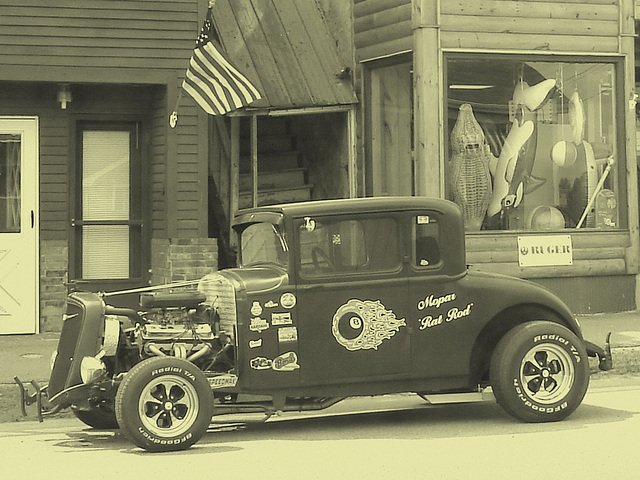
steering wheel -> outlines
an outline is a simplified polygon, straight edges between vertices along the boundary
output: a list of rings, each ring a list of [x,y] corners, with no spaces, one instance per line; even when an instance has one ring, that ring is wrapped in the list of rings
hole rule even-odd
[[[317,268],[321,268],[321,261],[325,262],[330,269],[335,271],[335,268],[327,254],[319,247],[313,247],[311,251],[313,264]]]

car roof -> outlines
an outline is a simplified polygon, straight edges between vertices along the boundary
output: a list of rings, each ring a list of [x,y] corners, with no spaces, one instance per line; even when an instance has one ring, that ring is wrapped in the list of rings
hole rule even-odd
[[[454,203],[442,199],[427,197],[364,197],[366,198],[347,199],[325,200],[273,205],[240,210],[236,215],[236,224],[248,221],[257,214],[269,212],[289,217],[296,217],[314,215],[349,214],[388,211],[418,210],[427,209],[436,210],[449,215],[460,215],[459,209]]]

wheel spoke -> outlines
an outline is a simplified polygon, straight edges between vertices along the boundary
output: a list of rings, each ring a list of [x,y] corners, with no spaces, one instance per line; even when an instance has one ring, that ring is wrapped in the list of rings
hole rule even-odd
[[[534,394],[538,392],[542,383],[542,381],[541,377],[537,376],[536,376],[527,383],[528,389]]]
[[[557,374],[561,372],[562,371],[562,367],[560,362],[556,359],[553,359],[549,364],[549,369],[551,374]]]
[[[163,413],[159,415],[157,419],[156,424],[159,428],[171,428],[172,424],[173,424],[172,419],[170,413],[166,412],[163,412]]]
[[[548,360],[548,356],[546,351],[537,351],[534,355],[535,360],[541,368],[542,367],[546,367],[547,365]]]
[[[152,390],[151,389],[150,395],[155,399],[162,403],[167,400],[167,395],[165,385],[160,383]]]
[[[543,384],[545,391],[550,392],[554,389],[556,388],[557,384],[556,380],[551,377],[549,377],[544,380]]]
[[[176,402],[180,400],[185,396],[185,392],[184,391],[180,386],[175,385],[171,387],[169,396],[169,400],[172,402]]]
[[[523,372],[525,376],[538,375],[540,374],[540,368],[529,361],[527,361],[524,366],[523,368]]]
[[[156,415],[162,410],[162,405],[156,402],[149,401],[145,403],[144,407],[145,415],[150,418],[154,417]]]
[[[187,405],[183,404],[176,404],[172,412],[174,417],[178,420],[183,420],[186,416],[188,412],[189,408]]]

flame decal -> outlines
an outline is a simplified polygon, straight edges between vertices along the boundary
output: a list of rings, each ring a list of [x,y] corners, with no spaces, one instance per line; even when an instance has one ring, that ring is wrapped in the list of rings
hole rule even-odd
[[[372,349],[376,350],[383,340],[392,338],[401,326],[406,326],[405,319],[397,319],[395,314],[383,306],[380,301],[375,301],[351,299],[337,310],[333,317],[332,332],[338,343],[350,351]]]

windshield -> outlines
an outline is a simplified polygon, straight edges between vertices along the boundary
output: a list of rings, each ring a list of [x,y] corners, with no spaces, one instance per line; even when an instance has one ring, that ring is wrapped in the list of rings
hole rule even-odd
[[[272,223],[264,222],[250,225],[242,231],[240,238],[241,249],[240,262],[243,267],[264,264],[274,264],[287,267],[288,263],[288,250],[286,242],[283,236]]]

